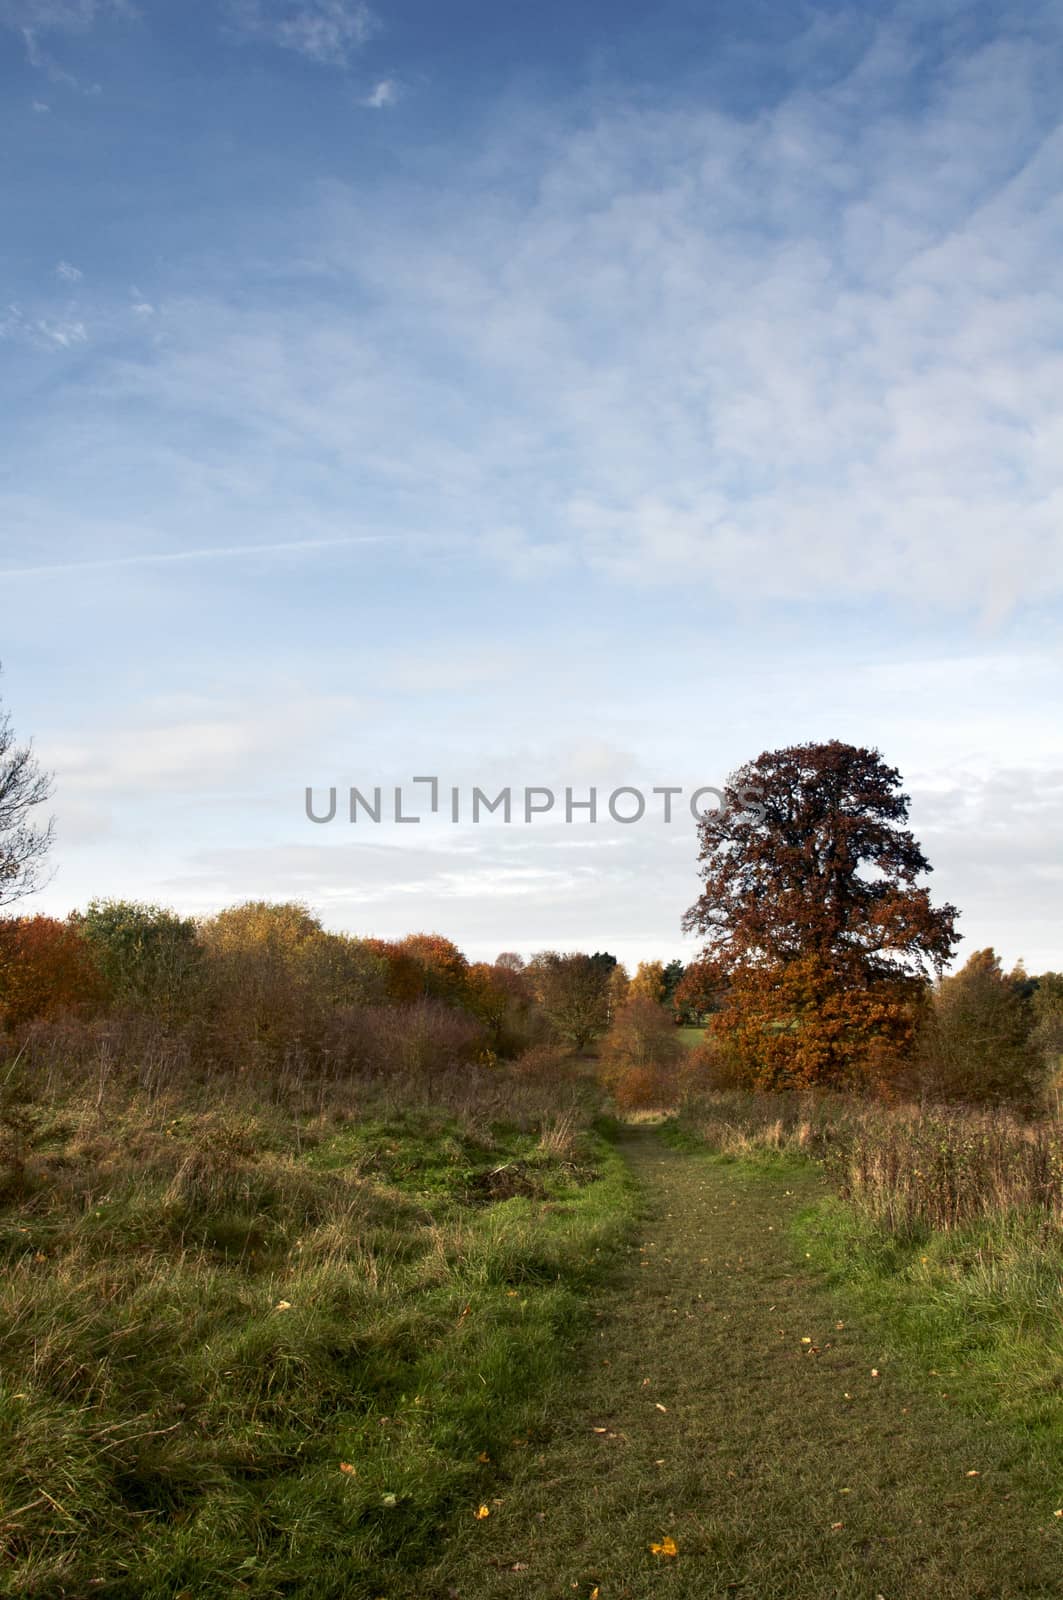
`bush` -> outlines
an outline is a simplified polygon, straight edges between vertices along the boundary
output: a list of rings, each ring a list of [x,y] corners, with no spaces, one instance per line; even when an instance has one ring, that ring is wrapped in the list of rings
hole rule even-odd
[[[172,1020],[189,1015],[198,1005],[200,994],[200,950],[194,922],[162,907],[130,901],[93,899],[84,913],[75,913],[69,920],[86,941],[113,1004],[123,1009],[148,1010]]]

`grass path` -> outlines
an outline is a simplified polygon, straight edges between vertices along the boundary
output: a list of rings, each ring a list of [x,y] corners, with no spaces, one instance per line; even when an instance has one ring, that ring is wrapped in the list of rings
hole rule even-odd
[[[673,1149],[653,1129],[632,1129],[621,1145],[643,1198],[640,1237],[631,1244],[625,1270],[595,1304],[595,1332],[576,1349],[565,1392],[543,1397],[541,1427],[484,1469],[485,1519],[469,1513],[415,1593],[443,1600],[684,1597],[735,1595],[792,1600],[996,1600],[1063,1594],[1063,1523],[1053,1517],[1063,1486],[1031,1481],[1019,1441],[989,1420],[958,1413],[938,1390],[905,1378],[885,1360],[873,1324],[796,1263],[788,1224],[821,1193],[821,1178],[805,1165],[747,1166]],[[674,1539],[677,1555],[651,1552]],[[380,1594],[399,1593],[383,1579]]]

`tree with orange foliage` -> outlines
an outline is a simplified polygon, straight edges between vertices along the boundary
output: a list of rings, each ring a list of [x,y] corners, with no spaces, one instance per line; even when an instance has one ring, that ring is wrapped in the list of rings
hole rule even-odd
[[[421,967],[425,997],[439,999],[452,1004],[462,1004],[467,996],[468,959],[450,939],[438,934],[408,934],[399,947]]]
[[[602,1043],[599,1064],[599,1079],[611,1091],[619,1106],[624,1110],[673,1104],[676,1095],[678,1069],[686,1051],[669,1014],[661,1004],[643,993],[633,992],[619,1009]]]
[[[466,957],[453,942],[441,935],[420,933],[408,935],[401,940],[370,939],[365,942],[385,962],[387,997],[393,1003],[404,1004],[427,998],[438,999],[451,1004],[464,1004],[469,996],[467,987],[469,964]]]
[[[489,1029],[491,1048],[501,1056],[515,1055],[527,1041],[529,1015],[533,998],[530,986],[522,971],[497,962],[492,963],[481,962],[470,965],[466,975],[465,1007]]]
[[[0,917],[0,1024],[14,1028],[28,1021],[95,1009],[104,1001],[104,987],[93,956],[78,929],[63,921],[42,915],[24,918]]]
[[[713,1020],[713,1038],[727,1051],[740,1078],[757,1087],[852,1086],[886,1075],[910,1046],[930,971],[940,973],[956,944],[954,905],[933,906],[917,879],[932,869],[905,823],[910,805],[897,770],[886,765],[878,751],[833,741],[766,752],[731,776],[725,787],[727,804],[699,822],[702,894],[683,920],[684,929],[706,936],[702,970],[717,977],[727,997]],[[752,790],[761,796],[761,805],[750,809],[742,800]]]
[[[718,1008],[721,1000],[721,981],[719,972],[713,965],[702,960],[695,960],[687,965],[675,985],[671,996],[673,1012],[677,1021],[686,1025],[703,1026],[711,1012]]]

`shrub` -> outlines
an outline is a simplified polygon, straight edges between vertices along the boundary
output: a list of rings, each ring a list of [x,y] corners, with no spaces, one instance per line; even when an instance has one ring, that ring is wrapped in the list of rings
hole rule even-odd
[[[170,1018],[187,1015],[196,1007],[200,993],[200,949],[193,920],[159,906],[130,901],[93,899],[84,913],[76,913],[69,919],[87,943],[113,1003],[121,1008],[152,1011]]]

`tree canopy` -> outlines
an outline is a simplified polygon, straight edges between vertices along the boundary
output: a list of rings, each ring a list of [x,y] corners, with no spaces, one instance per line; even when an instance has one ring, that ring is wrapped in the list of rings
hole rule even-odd
[[[934,906],[918,879],[932,868],[906,825],[910,803],[897,770],[887,765],[878,751],[833,740],[766,752],[731,776],[724,791],[730,803],[699,823],[701,893],[682,925],[706,937],[701,971],[716,978],[727,998],[713,1030],[739,1053],[747,1076],[767,1085],[846,1081],[867,1068],[871,1058],[910,1039],[913,1007],[931,972],[940,973],[956,945],[954,905]],[[752,790],[761,796],[758,809],[744,807],[740,797]]]

